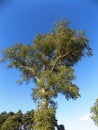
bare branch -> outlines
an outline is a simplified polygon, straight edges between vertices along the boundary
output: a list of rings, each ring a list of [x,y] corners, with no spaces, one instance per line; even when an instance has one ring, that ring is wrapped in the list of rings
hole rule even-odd
[[[52,73],[53,71],[54,70],[56,65],[60,59],[66,57],[69,53],[69,52],[65,54],[58,57],[55,61],[52,68]]]
[[[20,65],[21,68],[23,69],[23,68],[27,69],[32,72],[37,82],[39,82],[40,81],[38,77],[37,77],[35,72],[31,67]]]
[[[35,71],[30,67],[21,65],[19,66],[23,69],[24,68],[29,70],[33,72],[34,75],[35,73]]]

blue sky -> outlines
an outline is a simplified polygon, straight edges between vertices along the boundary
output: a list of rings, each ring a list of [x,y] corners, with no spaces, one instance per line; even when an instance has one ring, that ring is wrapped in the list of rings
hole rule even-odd
[[[98,129],[93,122],[89,117],[90,112],[90,108],[93,104],[98,96],[98,59],[97,61],[98,53],[98,44],[97,46],[98,38],[98,4],[97,0],[52,0],[54,1],[48,0],[1,0],[0,3],[0,58],[1,56],[1,51],[7,47],[9,47],[15,43],[21,42],[25,44],[29,43],[32,41],[36,34],[41,33],[45,33],[49,32],[52,27],[54,22],[59,20],[64,17],[70,21],[70,27],[79,30],[83,30],[86,32],[86,36],[90,39],[89,44],[93,51],[93,55],[91,58],[85,57],[75,66],[75,72],[76,78],[75,82],[80,89],[81,98],[79,98],[75,101],[71,100],[72,101],[67,101],[60,95],[57,100],[58,101],[57,118],[59,124],[64,124],[67,130],[96,130]],[[28,85],[24,84],[20,87],[16,82],[16,80],[20,79],[20,74],[17,70],[13,69],[7,69],[5,64],[0,64],[0,112],[5,111],[12,111],[16,112],[20,109],[24,112],[35,108],[35,105],[32,100],[30,95],[32,92],[31,88],[34,86],[33,82],[31,82]]]

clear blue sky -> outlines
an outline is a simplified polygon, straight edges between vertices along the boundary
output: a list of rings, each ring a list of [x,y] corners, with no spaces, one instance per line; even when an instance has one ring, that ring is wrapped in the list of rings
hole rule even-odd
[[[98,4],[97,0],[41,0],[0,0],[0,58],[1,56],[1,51],[7,47],[9,47],[15,43],[21,42],[25,44],[30,43],[36,34],[48,32],[52,27],[54,22],[59,20],[64,17],[71,22],[69,27],[79,30],[85,30],[86,34],[90,41],[89,43],[93,51],[93,56],[90,58],[84,57],[75,67],[75,72],[76,78],[75,82],[80,89],[81,98],[80,98],[75,101],[71,100],[72,101],[66,101],[63,96],[59,96],[57,100],[58,102],[57,116],[58,122],[64,124],[67,130],[98,130],[98,129],[94,124],[92,120],[88,118],[90,113],[90,108],[93,104],[98,96],[98,59],[97,61],[98,55]],[[7,69],[5,64],[0,64],[0,112],[5,111],[12,111],[16,112],[20,109],[24,112],[35,108],[35,105],[32,100],[30,95],[32,92],[31,88],[33,87],[33,82],[27,85],[23,84],[22,87],[15,83],[17,79],[20,79],[20,75],[18,71],[14,69]]]

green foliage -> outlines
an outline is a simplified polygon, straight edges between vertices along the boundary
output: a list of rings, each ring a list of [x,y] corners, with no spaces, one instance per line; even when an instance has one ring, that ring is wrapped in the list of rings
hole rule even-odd
[[[51,107],[47,109],[39,109],[34,112],[34,122],[35,120],[34,130],[55,130],[55,126],[56,122],[55,117],[55,109]]]
[[[24,126],[24,130],[31,130],[31,129],[33,126],[33,121],[34,111],[33,110],[29,111],[27,111],[24,115],[21,111],[20,109],[17,113],[9,112],[10,113],[2,112],[0,115],[0,130],[18,130],[20,126],[21,128],[22,124]]]
[[[2,124],[1,129],[2,130],[16,130],[20,127],[19,126],[22,122],[22,115],[21,111],[18,111],[15,115],[11,114],[10,115],[8,114],[9,115],[5,122]]]
[[[4,123],[8,116],[6,112],[2,112],[0,115],[0,129],[2,125]]]
[[[79,96],[78,91],[78,87],[74,84],[72,84],[72,80],[74,80],[75,76],[74,78],[73,72],[74,72],[72,68],[65,66],[59,66],[55,69],[57,69],[57,73],[50,72],[52,71],[50,70],[44,71],[40,73],[39,78],[40,78],[40,82],[37,82],[37,87],[35,88],[33,88],[33,92],[34,92],[32,96],[34,98],[32,99],[37,99],[38,101],[38,97],[40,99],[42,99],[46,97],[48,99],[46,100],[51,100],[53,97],[56,98],[58,94],[58,93],[62,93],[65,97],[67,99],[71,99],[71,98],[75,99]]]
[[[32,109],[31,111],[27,111],[23,116],[22,121],[23,126],[24,124],[24,130],[28,130],[26,129],[31,130],[32,126],[33,128],[34,122],[34,111]]]
[[[1,128],[1,130],[15,130],[19,128],[19,124],[18,119],[20,122],[20,118],[16,116],[11,116],[7,118],[7,119],[3,124]]]
[[[10,68],[14,67],[20,71],[21,72],[22,80],[17,82],[22,83],[23,81],[27,81],[28,82],[32,78],[36,85],[33,87],[32,96],[33,100],[39,105],[40,103],[40,111],[38,108],[38,111],[36,115],[43,110],[45,110],[47,115],[42,115],[41,114],[40,119],[44,117],[48,120],[47,116],[48,114],[48,110],[50,110],[51,106],[55,109],[56,107],[54,100],[58,95],[60,93],[64,95],[67,100],[70,99],[76,99],[80,96],[78,87],[72,82],[75,78],[74,74],[74,70],[73,68],[76,63],[81,60],[82,57],[86,55],[91,56],[92,54],[91,49],[88,44],[88,40],[85,35],[86,34],[82,31],[77,31],[69,28],[68,26],[68,22],[64,19],[55,24],[52,31],[48,33],[42,34],[38,34],[34,39],[32,43],[33,44],[24,45],[21,43],[16,44],[11,47],[4,50],[3,53],[1,62],[2,61],[3,62],[7,60],[8,60],[8,68]],[[39,124],[39,116],[36,116],[38,119],[34,118],[37,122],[35,123],[37,128],[35,129],[46,130],[45,123],[47,121],[41,122],[43,123],[41,126],[37,124]],[[51,121],[49,119],[49,123],[51,124],[51,127],[52,127]],[[54,118],[54,116],[53,112],[51,117],[52,119],[52,115]],[[49,129],[50,129],[50,125],[49,124]],[[51,129],[54,129],[54,127],[52,128]]]
[[[93,108],[92,106],[91,111],[92,115],[91,118],[98,127],[98,99],[96,99],[96,103],[95,101]]]

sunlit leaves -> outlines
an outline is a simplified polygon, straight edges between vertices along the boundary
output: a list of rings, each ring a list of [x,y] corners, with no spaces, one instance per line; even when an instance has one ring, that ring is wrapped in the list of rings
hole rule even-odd
[[[98,126],[98,99],[96,99],[96,102],[95,102],[93,107],[91,109],[92,116],[91,117],[95,124]]]
[[[35,124],[34,129],[35,130],[55,130],[55,126],[56,122],[55,117],[55,112],[54,108],[50,107],[49,109],[42,109],[42,108],[37,110],[37,111],[34,112],[34,118],[36,126]]]

